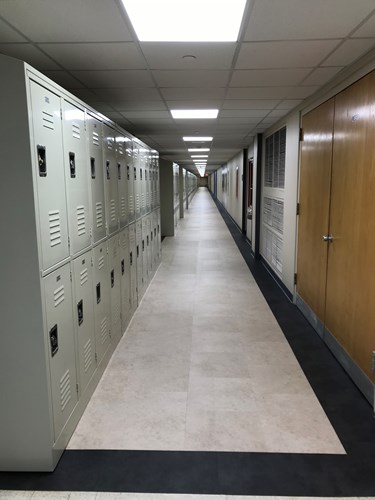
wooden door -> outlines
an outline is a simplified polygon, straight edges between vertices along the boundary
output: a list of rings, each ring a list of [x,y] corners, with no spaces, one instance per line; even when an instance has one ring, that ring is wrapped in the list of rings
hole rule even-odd
[[[301,144],[300,193],[300,211],[298,229],[298,247],[297,270],[298,274],[297,293],[310,307],[323,324],[324,321],[327,260],[328,244],[323,241],[323,235],[328,235],[329,219],[329,208],[331,177],[333,124],[334,116],[334,99],[330,99],[310,112],[303,117],[303,140]]]
[[[373,72],[357,82],[336,96],[332,177],[332,188],[330,218],[330,232],[334,239],[329,245],[326,303],[326,326],[366,374],[375,382],[375,377],[371,367],[372,353],[375,349],[375,73]]]

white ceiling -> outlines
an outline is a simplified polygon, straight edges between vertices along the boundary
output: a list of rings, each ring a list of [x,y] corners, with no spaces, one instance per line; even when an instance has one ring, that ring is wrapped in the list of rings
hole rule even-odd
[[[207,170],[214,170],[230,159],[241,149],[247,147],[253,135],[265,130],[325,84],[342,70],[375,46],[375,0],[248,0],[238,43],[165,43],[139,42],[119,0],[0,0],[0,52],[26,61],[89,104],[159,151],[161,155],[195,171],[183,135],[214,135]],[[220,109],[217,120],[173,120],[169,109],[214,108]]]

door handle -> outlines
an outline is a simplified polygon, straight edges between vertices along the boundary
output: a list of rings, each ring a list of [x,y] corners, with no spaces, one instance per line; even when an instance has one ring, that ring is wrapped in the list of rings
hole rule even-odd
[[[332,235],[324,235],[323,237],[323,241],[328,242],[332,242],[334,238],[333,237]]]

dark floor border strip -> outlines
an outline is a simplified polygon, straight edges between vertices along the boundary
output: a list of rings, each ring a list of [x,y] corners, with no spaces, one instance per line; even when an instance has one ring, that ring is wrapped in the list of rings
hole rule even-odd
[[[315,392],[347,451],[348,455],[333,455],[258,453],[128,451],[90,450],[66,450],[54,473],[0,473],[0,488],[19,490],[91,491],[203,494],[297,496],[375,496],[375,424],[370,406],[299,311],[287,298],[260,262],[251,257],[251,249],[245,238],[218,204],[219,210],[242,254],[293,350]]]

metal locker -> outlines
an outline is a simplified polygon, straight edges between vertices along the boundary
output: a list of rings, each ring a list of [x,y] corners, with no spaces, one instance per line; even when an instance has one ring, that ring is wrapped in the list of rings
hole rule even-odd
[[[126,167],[127,177],[128,199],[128,220],[129,224],[135,221],[135,199],[134,180],[134,176],[133,157],[134,153],[133,148],[133,141],[132,141],[126,151]]]
[[[120,236],[120,252],[121,274],[121,318],[122,332],[125,332],[127,326],[130,320],[131,312],[131,293],[130,260],[129,234],[129,230],[130,229],[126,228],[121,231]]]
[[[151,214],[146,215],[147,225],[147,234],[146,241],[147,255],[147,259],[148,281],[150,282],[152,275],[153,268],[152,255],[152,237],[151,232],[152,234]]]
[[[137,252],[136,247],[137,247],[136,238],[136,223],[129,225],[129,255],[130,277],[130,297],[132,312],[134,312],[137,307],[138,303],[137,294],[137,266],[136,256]]]
[[[162,249],[161,244],[161,235],[160,216],[160,208],[158,208],[156,212],[157,214],[156,218],[157,232],[157,263],[158,265],[161,261],[162,254],[161,256]]]
[[[104,124],[103,126],[104,146],[103,145],[104,153],[104,179],[106,204],[107,224],[107,232],[109,236],[118,230],[119,224],[119,208],[118,185],[118,170],[116,158],[116,153],[115,140],[116,132],[108,126]]]
[[[142,232],[142,220],[136,221],[136,254],[137,276],[137,288],[138,304],[143,294],[144,281],[143,272],[143,257]]]
[[[107,249],[107,242],[103,242],[93,249],[93,278],[94,312],[95,336],[95,341],[98,364],[102,360],[111,342],[110,304],[110,282],[108,278],[109,274],[109,267]]]
[[[126,227],[128,223],[128,196],[127,163],[127,150],[129,142],[131,143],[131,139],[123,135],[118,133],[116,137],[116,147],[117,169],[118,186],[119,206],[120,228]]]
[[[151,189],[152,209],[153,211],[156,207],[156,184],[155,180],[156,176],[155,169],[155,159],[153,154],[152,162],[152,166],[151,181],[152,185]]]
[[[147,235],[148,237],[147,230],[147,216],[142,217],[142,250],[143,262],[142,260],[143,266],[143,283],[145,288],[147,288],[149,280],[149,267],[148,260],[147,239],[148,241]]]
[[[72,296],[70,264],[68,263],[42,279],[43,280],[46,320],[46,343],[48,347],[52,398],[54,429],[54,436],[56,441],[73,411],[78,401],[78,392],[76,366],[74,331],[72,309]]]
[[[141,208],[141,216],[144,216],[146,212],[146,186],[145,177],[146,161],[145,148],[142,146],[140,149],[140,180],[139,182],[140,186]]]
[[[146,213],[149,214],[151,210],[151,189],[150,191],[151,183],[151,176],[150,178],[151,170],[150,166],[151,162],[151,152],[149,149],[146,154],[146,162],[145,173],[146,195]]]
[[[87,119],[88,150],[89,162],[88,169],[91,180],[91,204],[92,226],[92,238],[94,244],[102,240],[106,235],[106,212],[104,188],[103,163],[103,149],[102,124],[100,120],[92,115],[88,114]]]
[[[68,233],[66,198],[63,157],[63,150],[61,116],[61,103],[59,97],[35,82],[30,81],[31,106],[32,110],[31,116],[33,131],[34,149],[33,154],[35,161],[36,198],[39,215],[39,223],[41,254],[41,264],[42,270],[46,270],[69,256]]]
[[[108,277],[110,288],[111,319],[111,338],[118,340],[121,336],[122,333],[121,328],[121,269],[120,246],[120,240],[119,235],[115,235],[108,240],[109,264],[109,272]]]
[[[69,102],[63,99],[63,137],[65,176],[68,210],[68,224],[70,240],[70,253],[73,255],[89,246],[91,242],[90,229],[91,220],[89,210],[88,176],[86,158],[86,142],[85,119],[85,112]]]
[[[78,370],[80,393],[83,394],[96,369],[95,348],[94,308],[93,287],[92,253],[93,252],[89,251],[73,260],[73,287],[74,297],[73,314],[75,326],[78,364],[77,368]]]
[[[133,181],[134,191],[135,213],[135,219],[138,220],[141,216],[141,194],[140,173],[140,169],[141,161],[140,154],[141,156],[140,147],[137,142],[133,141]]]
[[[157,157],[156,162],[156,202],[156,207],[159,208],[160,206],[160,193],[159,174],[159,161]]]

